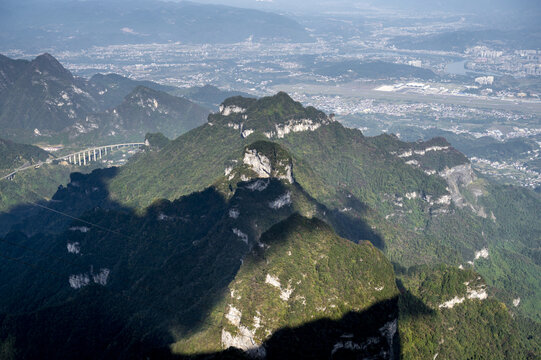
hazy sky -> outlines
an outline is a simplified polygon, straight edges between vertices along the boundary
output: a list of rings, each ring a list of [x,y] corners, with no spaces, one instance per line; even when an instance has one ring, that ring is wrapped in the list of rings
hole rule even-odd
[[[526,11],[526,10],[539,11],[541,7],[541,0],[195,0],[195,2],[210,3],[217,3],[238,6],[291,10],[293,9],[310,11],[315,9],[328,11],[352,9],[375,8],[396,8],[416,11],[428,9],[435,10],[475,11],[488,11],[495,10],[506,11],[512,9]]]
[[[512,10],[531,13],[541,13],[541,0],[190,0],[194,2],[212,4],[220,4],[234,6],[283,11],[308,12],[340,12],[345,11],[381,8],[406,10],[412,12],[435,11],[452,11],[486,13],[495,12],[504,12]],[[0,0],[0,8],[6,4],[16,4],[36,2],[46,3],[55,2],[86,1],[106,1],[102,0]],[[109,2],[124,2],[128,4],[136,0],[107,0]],[[166,0],[178,2],[184,0]],[[151,1],[167,1],[165,0],[147,0]]]

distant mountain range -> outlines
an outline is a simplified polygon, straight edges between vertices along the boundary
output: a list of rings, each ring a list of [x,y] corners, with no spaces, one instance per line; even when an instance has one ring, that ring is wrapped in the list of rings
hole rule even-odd
[[[250,37],[258,41],[281,41],[308,42],[313,41],[306,30],[294,20],[280,14],[220,5],[204,5],[186,1],[172,2],[145,0],[129,1],[40,1],[30,0],[23,3],[9,0],[2,2],[0,9],[0,51],[12,48],[24,49],[36,52],[44,51],[43,44],[47,44],[47,48],[66,49],[76,49],[97,46],[142,43],[163,43],[179,41],[185,43],[234,43],[244,41]]]
[[[463,52],[470,47],[483,45],[495,48],[528,49],[539,49],[539,45],[541,40],[541,29],[538,28],[536,32],[530,29],[512,30],[460,30],[420,36],[399,36],[392,39],[391,41],[396,47],[404,49],[416,49],[431,50]]]
[[[0,275],[1,283],[0,314],[0,340],[4,353],[22,358],[76,358],[83,354],[91,358],[250,358],[348,358],[369,357],[381,359],[468,358],[521,359],[540,355],[538,239],[541,229],[536,219],[541,203],[539,195],[527,190],[493,185],[473,172],[468,159],[442,138],[407,144],[391,134],[370,138],[355,129],[347,129],[325,113],[292,100],[285,92],[258,99],[237,96],[224,100],[208,122],[168,142],[155,133],[147,135],[154,145],[122,167],[98,170],[88,175],[73,173],[69,184],[39,206],[23,204],[0,216],[0,223],[8,216],[16,226],[1,229],[0,248],[6,259]]]
[[[119,105],[102,113],[88,116],[83,126],[90,131],[98,127],[101,135],[127,138],[142,139],[147,132],[161,132],[167,136],[173,138],[201,124],[209,114],[208,110],[186,99],[170,95],[164,92],[155,90],[142,86],[137,86],[133,91],[129,93]]]
[[[99,109],[97,101],[86,91],[82,89],[87,87],[86,81],[76,78],[49,54],[44,54],[31,61],[22,62],[3,57],[0,65],[1,69],[9,69],[9,73],[2,85],[3,90],[0,99],[0,127],[9,134],[10,129],[26,129],[31,133],[35,129],[41,130],[58,132],[80,119],[84,119],[86,115]],[[20,71],[11,71],[15,69]]]
[[[99,143],[126,140],[143,140],[145,133],[158,131],[171,138],[206,122],[210,109],[203,106],[214,107],[229,96],[240,94],[235,92],[223,91],[210,85],[202,88],[180,89],[147,81],[137,81],[113,74],[104,75],[98,74],[89,79],[75,77],[48,53],[36,57],[33,61],[13,60],[4,56],[0,57],[0,124],[3,136],[9,139],[32,143],[39,141],[71,143]],[[174,96],[168,93],[184,95],[184,97]],[[192,97],[195,102],[185,99]]]

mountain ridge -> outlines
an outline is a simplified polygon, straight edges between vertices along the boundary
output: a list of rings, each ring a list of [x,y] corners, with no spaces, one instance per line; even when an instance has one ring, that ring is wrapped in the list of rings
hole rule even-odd
[[[529,230],[526,238],[522,238],[514,231],[504,230],[509,217],[500,218],[496,215],[494,203],[487,204],[486,199],[500,196],[500,191],[472,170],[468,159],[441,138],[419,143],[406,143],[387,135],[374,138],[366,138],[360,131],[346,128],[336,122],[328,122],[315,129],[293,132],[269,139],[265,132],[278,125],[287,123],[292,112],[283,112],[284,107],[278,107],[275,113],[250,114],[249,109],[258,107],[257,100],[233,98],[224,102],[222,112],[230,106],[237,107],[226,116],[220,112],[210,116],[208,123],[174,140],[159,152],[149,153],[126,165],[108,184],[112,196],[120,202],[137,207],[151,202],[153,197],[177,197],[209,185],[226,173],[232,162],[243,163],[244,146],[259,140],[274,140],[291,154],[295,180],[315,199],[333,212],[347,214],[350,219],[362,219],[377,235],[374,240],[392,261],[407,266],[441,261],[444,253],[445,262],[456,265],[479,267],[484,276],[498,282],[491,276],[481,260],[472,261],[483,248],[498,257],[506,238],[512,237],[517,241],[514,250],[529,257],[532,236],[536,237],[535,222],[525,225]],[[504,270],[524,290],[537,282],[533,276],[533,268],[529,265],[521,268],[530,275],[519,279],[514,271]],[[337,231],[351,239],[358,239],[354,232],[347,232],[348,226],[335,224]],[[164,181],[158,184],[144,174],[159,171]],[[528,208],[539,206],[539,199],[531,193],[532,202]],[[491,271],[498,273],[493,267],[504,266],[505,260],[499,260],[499,266],[492,262]],[[245,129],[255,130],[249,134],[241,132],[241,123],[245,123]],[[533,305],[539,293],[527,300]],[[536,317],[528,304],[530,316]],[[296,109],[295,103],[290,103],[292,109]],[[461,231],[452,230],[460,225]],[[264,101],[273,101],[271,96]]]
[[[175,137],[206,120],[207,110],[189,100],[171,95],[165,91],[174,92],[176,88],[165,86],[150,82],[135,81],[116,75],[95,75],[89,80],[75,77],[47,52],[30,61],[12,60],[6,57],[2,58],[1,66],[0,91],[3,95],[0,99],[0,122],[8,138],[33,143],[38,139],[52,143],[69,142],[95,143],[105,137],[111,138],[115,141],[140,140],[146,132],[164,132],[166,136]],[[134,102],[137,95],[142,102],[159,101],[170,105],[164,109],[141,106],[137,107]],[[106,113],[120,110],[126,113],[126,120]]]
[[[37,318],[65,319],[75,301],[81,301],[91,329],[125,328],[117,344],[90,336],[78,344],[66,343],[62,354],[71,356],[79,348],[126,356],[142,351],[162,349],[164,356],[241,356],[266,354],[268,358],[307,354],[327,358],[367,352],[380,358],[448,355],[458,357],[469,356],[484,345],[476,335],[491,336],[480,324],[497,328],[509,341],[502,345],[496,337],[490,338],[490,351],[498,358],[539,353],[536,322],[539,282],[535,260],[536,237],[540,230],[534,218],[541,199],[526,191],[514,197],[515,188],[500,189],[473,172],[468,159],[442,138],[408,144],[391,135],[367,138],[358,130],[346,128],[317,109],[303,107],[284,93],[260,99],[236,97],[225,100],[219,112],[209,116],[208,122],[156,148],[151,145],[121,168],[98,170],[89,175],[72,174],[71,182],[41,207],[22,206],[8,214],[20,219],[0,244],[6,255],[61,274],[59,279],[49,278],[22,264],[11,264],[1,275],[4,292],[25,295],[0,298],[3,325],[0,339],[16,350],[19,345],[28,357],[42,349],[25,346],[25,338],[47,350],[59,346],[45,340],[37,326],[26,336],[28,317],[15,317],[14,312],[44,311]],[[459,324],[458,320],[465,322],[464,348],[452,341],[454,334],[445,323]],[[293,120],[309,120],[318,127],[302,126],[278,133]],[[429,336],[443,336],[432,340],[433,346],[420,351],[416,347]],[[63,330],[61,337],[79,339],[76,328]],[[118,313],[112,318],[98,309],[109,305]],[[508,213],[519,212],[526,219],[517,224]],[[355,333],[355,321],[362,321],[367,327]],[[39,253],[12,247],[10,243],[22,245]],[[42,252],[55,256],[54,260],[39,256]],[[246,351],[222,351],[230,346]],[[62,212],[76,218],[59,217]]]

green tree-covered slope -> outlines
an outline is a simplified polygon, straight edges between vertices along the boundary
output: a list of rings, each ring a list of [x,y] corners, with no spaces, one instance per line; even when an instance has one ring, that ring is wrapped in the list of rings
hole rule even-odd
[[[31,164],[46,160],[51,156],[48,152],[36,146],[18,143],[0,138],[0,175],[21,166],[25,164]]]
[[[407,266],[418,264],[445,262],[456,266],[475,267],[489,278],[501,272],[500,280],[491,284],[501,289],[508,288],[503,281],[504,277],[518,285],[504,299],[509,306],[511,299],[521,297],[524,307],[519,306],[515,309],[532,317],[538,317],[533,305],[539,295],[537,280],[531,275],[540,269],[534,260],[540,237],[535,221],[524,221],[520,231],[527,233],[523,237],[517,230],[509,232],[505,222],[513,223],[515,216],[496,216],[498,203],[488,199],[501,196],[501,190],[475,174],[468,160],[441,138],[421,143],[406,143],[387,135],[374,138],[366,138],[357,130],[345,128],[311,107],[305,109],[282,93],[262,99],[230,98],[222,104],[221,112],[210,116],[209,123],[177,138],[161,151],[148,154],[123,168],[108,185],[113,197],[123,203],[133,206],[145,206],[156,198],[174,198],[209,185],[226,172],[231,163],[242,163],[244,146],[259,139],[270,139],[279,143],[291,154],[296,181],[315,199],[332,211],[344,213],[351,219],[363,220],[380,241],[375,243],[395,262]],[[540,205],[539,196],[527,191],[522,197],[516,197],[515,207],[528,206],[531,210],[526,212],[533,217]],[[501,252],[509,249],[531,260],[519,262],[509,260]],[[340,234],[358,241],[364,237],[337,229]],[[488,262],[500,270],[483,271],[483,262]]]
[[[540,232],[535,218],[540,201],[539,195],[509,187],[498,187],[474,174],[468,160],[442,139],[418,143],[405,143],[392,136],[365,138],[359,130],[347,129],[316,109],[303,107],[282,93],[262,99],[230,98],[208,122],[157,149],[150,148],[123,168],[97,171],[89,176],[72,175],[72,184],[59,190],[47,206],[56,211],[42,210],[25,219],[5,240],[40,252],[25,251],[2,241],[4,255],[24,262],[9,266],[0,274],[3,292],[17,295],[0,299],[3,312],[1,339],[7,348],[23,351],[28,358],[44,349],[59,348],[59,356],[72,357],[76,348],[126,356],[158,348],[160,356],[172,356],[171,351],[185,355],[232,358],[243,354],[232,350],[223,352],[229,345],[272,358],[316,353],[316,357],[349,356],[351,350],[385,359],[400,354],[408,358],[443,356],[457,359],[491,354],[495,358],[538,356],[539,338],[535,336],[539,295],[537,251]],[[95,332],[123,329],[115,341],[89,336],[80,342],[59,344],[57,338],[80,339],[79,327],[57,328],[54,338],[42,337],[41,324],[63,320],[79,306],[88,329]],[[399,310],[394,306],[397,294],[389,261],[393,262],[399,276]],[[63,211],[87,221],[53,220]],[[35,267],[53,271],[59,278],[40,275],[36,282]],[[47,234],[37,232],[45,221],[50,227]],[[115,316],[99,309],[114,309]]]
[[[230,195],[212,188],[172,201],[164,200],[156,202],[140,214],[113,204],[103,186],[105,178],[114,175],[114,169],[95,171],[90,176],[73,175],[70,185],[59,190],[47,207],[76,215],[76,205],[87,195],[94,209],[79,215],[83,221],[74,221],[56,235],[40,233],[28,237],[19,232],[8,233],[0,245],[7,258],[15,260],[0,273],[3,292],[14,294],[0,300],[2,328],[0,335],[24,359],[47,353],[52,358],[74,357],[75,352],[130,356],[174,344],[173,351],[192,354],[210,350],[217,351],[235,344],[219,331],[232,316],[221,309],[229,303],[247,314],[258,311],[262,314],[261,330],[257,338],[258,347],[282,354],[289,351],[284,341],[271,335],[285,326],[298,327],[308,326],[306,322],[326,321],[325,331],[333,336],[313,339],[314,343],[299,343],[294,351],[324,349],[316,357],[329,357],[337,341],[366,343],[375,354],[389,354],[396,327],[396,303],[392,300],[397,294],[392,267],[381,252],[368,242],[357,244],[338,237],[329,225],[315,218],[310,219],[298,214],[315,215],[322,207],[309,197],[290,176],[283,176],[291,166],[291,158],[278,144],[259,142],[246,147],[245,152],[261,160],[232,168],[231,173],[243,178]],[[84,326],[77,322],[71,327],[52,327],[53,337],[44,336],[43,324],[64,322],[71,311],[80,312],[79,319],[85,319]],[[257,176],[265,158],[270,158],[271,170],[267,176]],[[354,324],[358,316],[368,316],[369,320],[361,330]],[[124,328],[117,337],[103,337],[98,334]],[[32,220],[17,229],[25,231],[38,224]],[[35,217],[58,216],[42,209]],[[240,296],[230,297],[237,289],[247,302],[239,302]],[[284,289],[277,290],[276,281],[284,281]],[[343,335],[351,331],[353,335],[343,341]],[[59,344],[64,337],[75,340]],[[373,343],[372,337],[379,337],[378,344]],[[223,177],[217,187],[228,179]],[[45,219],[48,225],[55,219]]]
[[[441,357],[447,359],[536,359],[540,354],[539,324],[523,319],[516,321],[505,305],[487,295],[494,290],[489,288],[478,274],[471,270],[463,270],[443,265],[435,267],[413,267],[399,274],[402,294],[399,301],[400,311],[399,330],[402,348],[401,357],[405,359],[413,359]]]

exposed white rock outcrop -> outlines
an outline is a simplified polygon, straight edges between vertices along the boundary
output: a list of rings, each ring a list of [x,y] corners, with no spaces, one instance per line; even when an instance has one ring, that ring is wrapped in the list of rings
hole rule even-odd
[[[270,160],[266,156],[262,154],[258,153],[258,151],[254,149],[247,149],[244,155],[243,163],[251,167],[251,168],[259,177],[266,178],[270,177],[272,172],[272,168]]]
[[[260,192],[266,189],[268,186],[270,182],[270,180],[268,179],[264,180],[262,179],[258,179],[246,185],[246,188],[252,191],[258,191]]]
[[[96,274],[93,274],[92,276],[94,283],[104,286],[107,285],[108,275],[109,277],[110,271],[110,270],[106,268],[102,268],[104,269],[100,269],[100,272]]]
[[[144,98],[140,97],[139,98],[137,102],[137,105],[144,108],[146,107],[152,110],[154,110],[158,109],[159,105],[158,101],[156,99],[152,98],[142,99]]]
[[[414,153],[418,155],[423,155],[427,152],[433,151],[437,151],[448,150],[449,148],[449,146],[431,146],[433,147],[429,147],[423,150],[415,150]]]
[[[74,275],[70,275],[69,279],[69,283],[71,287],[75,289],[79,289],[90,284],[90,277],[86,274],[78,274]]]
[[[463,164],[455,166],[451,168],[446,167],[445,169],[439,172],[439,175],[443,177],[447,180],[452,180],[452,182],[458,185],[466,186],[472,183],[474,179],[474,175],[470,163],[466,163],[468,164]]]
[[[465,283],[467,286],[467,292],[466,296],[461,297],[457,296],[454,298],[439,305],[439,308],[453,308],[454,306],[463,302],[467,299],[475,299],[482,300],[487,299],[488,295],[485,289],[485,286],[483,285],[475,289],[471,289],[468,285],[470,283]]]
[[[413,159],[406,161],[406,164],[410,165],[419,166],[419,162],[417,160]]]
[[[247,244],[248,244],[248,235],[244,233],[240,230],[236,228],[232,229],[232,232],[240,238],[240,240],[241,240]]]
[[[468,293],[467,298],[470,299],[476,299],[483,300],[487,298],[489,296],[484,288],[480,288],[478,289],[474,289],[468,290]]]
[[[446,205],[450,205],[452,200],[451,195],[443,195],[435,201],[437,204]]]
[[[241,295],[237,295],[237,291],[235,289],[231,289],[230,293],[231,297],[232,298],[238,300],[240,300],[242,298]]]
[[[243,163],[248,166],[261,178],[268,178],[273,177],[285,180],[292,184],[294,181],[292,173],[292,168],[290,163],[283,163],[283,160],[273,166],[269,158],[255,149],[246,149],[243,159]]]
[[[292,193],[288,192],[279,197],[273,201],[269,203],[269,207],[276,210],[291,204],[291,194]]]
[[[514,307],[518,307],[520,303],[521,300],[520,297],[513,300],[513,305]]]
[[[408,150],[398,155],[398,157],[402,158],[407,157],[411,157],[413,155],[413,151],[412,150]]]
[[[279,179],[286,180],[291,184],[293,184],[294,181],[292,173],[291,165],[289,164],[288,163],[285,167],[285,172],[284,174],[280,174],[277,176]]]
[[[235,306],[230,305],[228,313],[225,316],[228,321],[232,324],[238,327],[240,324],[242,313],[242,312],[234,307]]]
[[[460,192],[460,187],[470,185],[474,179],[474,175],[470,164],[468,163],[449,168],[446,167],[445,169],[439,172],[439,175],[443,177],[447,181],[450,194],[453,202],[458,206],[463,207],[467,205],[467,203]]]
[[[89,229],[91,228],[84,226],[78,226],[76,227],[70,227],[69,230],[74,231],[79,231],[83,233],[85,233],[91,230]]]
[[[287,134],[291,132],[313,131],[319,128],[322,125],[319,123],[315,123],[310,119],[301,119],[299,120],[290,120],[283,124],[279,124],[275,125],[276,130],[276,134],[278,138],[283,138]]]
[[[475,253],[475,260],[482,258],[486,258],[485,259],[489,257],[489,253],[487,248],[484,248],[476,252]]]
[[[248,136],[254,132],[254,130],[252,129],[246,129],[241,132],[241,136],[244,138],[248,137]]]
[[[291,295],[294,290],[294,288],[292,288],[288,285],[289,286],[285,289],[281,289],[280,298],[285,301],[288,301]]]
[[[410,199],[414,199],[418,197],[418,196],[417,192],[409,192],[411,193],[406,193],[405,196],[406,198],[412,200]]]
[[[456,305],[462,303],[465,299],[465,297],[458,297],[458,296],[454,298],[439,305],[439,308],[452,308]]]
[[[267,283],[275,287],[280,288],[281,288],[281,284],[280,283],[279,278],[276,277],[269,274],[266,275],[265,283]]]
[[[230,218],[237,219],[239,217],[240,213],[241,212],[237,209],[233,208],[231,208],[228,213]]]
[[[90,273],[86,273],[76,274],[70,275],[69,279],[69,283],[71,287],[75,289],[79,289],[90,284],[92,281],[97,284],[104,286],[107,285],[107,282],[110,272],[109,268],[102,268],[99,273],[96,274],[95,275],[91,267]]]
[[[90,97],[90,94],[89,94],[83,90],[79,88],[74,85],[72,85],[72,89],[74,93],[87,96],[88,97]]]
[[[230,305],[228,313],[225,316],[228,321],[237,328],[237,334],[233,334],[222,328],[221,339],[222,347],[226,349],[232,346],[245,351],[250,356],[256,358],[264,358],[266,354],[265,348],[257,344],[255,337],[256,330],[261,326],[261,320],[258,316],[254,317],[254,329],[252,330],[241,324],[241,319],[242,315],[241,311]]]
[[[72,243],[67,243],[67,250],[69,253],[78,254],[80,253],[80,244],[79,242],[76,242]]]
[[[246,109],[236,105],[230,105],[226,107],[224,105],[220,105],[219,110],[220,114],[224,116],[228,116],[231,114],[242,113],[246,112]]]
[[[409,150],[405,151],[400,154],[398,154],[398,157],[403,158],[410,157],[414,155],[424,155],[428,152],[433,151],[440,151],[449,149],[449,146],[433,146],[420,150]]]
[[[290,297],[294,290],[295,289],[291,287],[291,284],[288,284],[287,288],[283,288],[280,283],[280,280],[276,277],[269,274],[266,275],[265,283],[269,284],[276,288],[280,290],[280,298],[285,301],[288,301]]]

